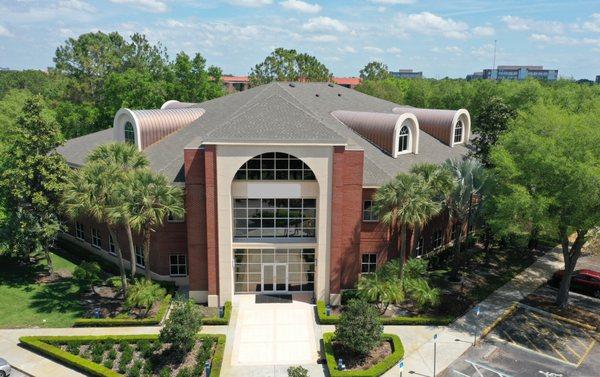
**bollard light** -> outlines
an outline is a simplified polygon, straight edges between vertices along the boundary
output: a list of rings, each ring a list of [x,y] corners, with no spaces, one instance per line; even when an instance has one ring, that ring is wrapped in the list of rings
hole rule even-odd
[[[224,308],[225,307],[221,306],[219,308],[219,318],[222,318],[224,315]]]
[[[342,371],[343,370],[345,369],[344,366],[342,359],[343,358],[339,358],[338,361],[338,370]]]
[[[206,377],[210,377],[211,370],[211,366],[210,361],[206,361],[205,364],[205,375]]]
[[[331,305],[327,305],[326,308],[326,315],[329,316],[331,315]]]

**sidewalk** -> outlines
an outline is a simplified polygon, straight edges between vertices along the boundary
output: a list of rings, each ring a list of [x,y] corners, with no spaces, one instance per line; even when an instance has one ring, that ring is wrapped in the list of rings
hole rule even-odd
[[[487,299],[479,303],[480,315],[476,315],[474,308],[447,327],[438,327],[437,350],[436,374],[440,373],[472,346],[475,334],[479,334],[482,329],[490,325],[512,305],[534,291],[550,277],[555,270],[562,268],[562,254],[559,248],[555,248],[544,255],[510,281],[490,295]],[[407,348],[404,372],[411,375],[429,377],[433,376],[433,368],[434,348],[433,333],[429,340],[413,351]],[[399,371],[396,366],[386,373],[385,377],[399,376]],[[395,332],[393,326],[388,326],[385,331]],[[401,338],[404,343],[406,339],[408,335]]]

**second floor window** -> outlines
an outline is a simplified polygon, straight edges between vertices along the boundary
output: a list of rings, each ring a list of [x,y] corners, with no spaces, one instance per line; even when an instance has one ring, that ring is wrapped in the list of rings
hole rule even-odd
[[[373,210],[373,201],[371,200],[365,200],[363,203],[363,221],[377,221],[379,220],[377,212]]]
[[[247,161],[237,172],[235,176],[235,180],[280,180],[284,181],[288,180],[297,181],[301,180],[308,181],[313,181],[317,179],[311,169],[302,161],[295,157],[285,153],[275,152],[271,152],[257,156]]]

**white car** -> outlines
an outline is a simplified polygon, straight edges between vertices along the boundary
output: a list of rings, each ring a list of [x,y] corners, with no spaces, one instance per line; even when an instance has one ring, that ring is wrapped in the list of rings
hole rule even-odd
[[[5,359],[1,358],[0,359],[0,377],[6,377],[11,375],[11,367]]]

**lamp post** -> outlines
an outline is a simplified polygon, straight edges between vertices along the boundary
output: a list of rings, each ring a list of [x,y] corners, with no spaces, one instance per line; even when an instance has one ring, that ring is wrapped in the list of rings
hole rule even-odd
[[[399,362],[398,366],[399,366],[400,373],[400,377],[404,376],[403,375],[404,364],[404,360],[402,358]]]
[[[210,377],[211,370],[211,366],[210,361],[206,361],[205,364],[205,375],[206,377]]]
[[[437,376],[436,375],[436,362],[437,344],[437,340],[438,334],[434,334],[433,340],[434,344],[434,352],[433,369],[433,377]]]
[[[478,319],[480,312],[480,308],[478,305],[475,309],[476,319],[474,325],[474,339],[473,346],[476,346],[477,342],[477,333],[478,335],[477,327]]]

